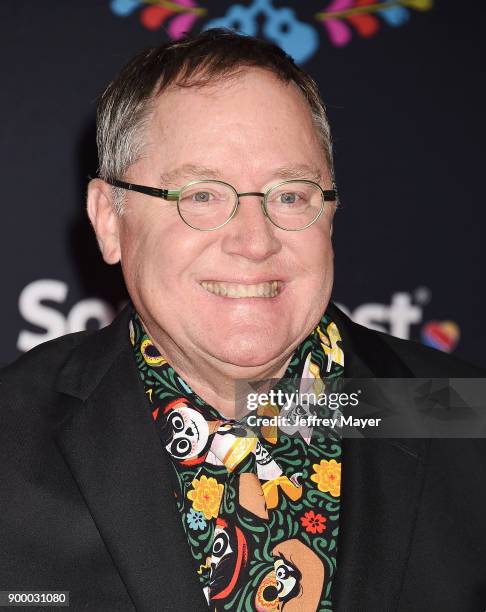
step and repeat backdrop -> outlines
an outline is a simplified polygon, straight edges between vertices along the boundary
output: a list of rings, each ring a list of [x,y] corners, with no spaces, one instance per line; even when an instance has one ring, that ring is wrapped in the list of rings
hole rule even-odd
[[[143,48],[210,27],[225,26],[275,41],[318,80],[334,133],[338,189],[342,203],[335,222],[336,279],[333,299],[360,323],[405,338],[413,339],[486,366],[485,331],[486,292],[484,287],[485,151],[484,27],[486,11],[481,1],[423,0],[384,1],[362,0],[244,0],[238,3],[215,0],[48,0],[2,0],[0,7],[1,48],[0,199],[1,323],[0,363],[8,363],[37,344],[65,333],[107,325],[127,299],[119,269],[103,264],[83,208],[88,177],[97,171],[94,116],[97,96],[129,58]]]

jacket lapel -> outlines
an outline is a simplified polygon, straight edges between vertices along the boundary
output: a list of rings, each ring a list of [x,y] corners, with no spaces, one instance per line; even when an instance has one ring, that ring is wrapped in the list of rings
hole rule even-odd
[[[423,482],[425,441],[418,440],[417,449],[411,450],[409,445],[401,445],[402,440],[396,442],[374,439],[345,439],[343,443],[343,454],[341,508],[336,580],[332,590],[337,611],[364,610],[396,610],[409,551]]]
[[[333,587],[333,600],[338,611],[361,610],[394,610],[398,609],[401,586],[406,568],[423,482],[428,441],[423,439],[348,439],[343,440],[343,454],[340,529],[338,543],[337,572]],[[376,335],[355,324],[334,306],[330,309],[341,333],[345,355],[345,378],[412,377],[412,373],[393,351]]]
[[[64,394],[58,405],[63,416],[56,433],[57,443],[84,497],[85,501],[137,610],[143,612],[159,610],[168,605],[173,610],[180,611],[208,609],[196,575],[194,564],[172,496],[173,488],[168,465],[153,424],[128,339],[128,323],[130,312],[126,309],[110,327],[87,338],[75,351],[59,377],[58,389]]]

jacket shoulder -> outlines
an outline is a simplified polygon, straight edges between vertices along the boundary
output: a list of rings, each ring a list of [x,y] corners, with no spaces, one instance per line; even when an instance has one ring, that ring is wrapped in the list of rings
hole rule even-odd
[[[82,331],[64,335],[58,338],[42,343],[23,354],[10,364],[0,369],[0,385],[12,383],[22,383],[26,380],[42,387],[50,387],[56,378],[58,373],[74,351],[87,337],[96,332]]]
[[[121,351],[128,350],[130,343],[128,331],[128,325],[132,312],[132,305],[129,304],[115,317],[111,324],[98,330],[75,332],[39,345],[18,358],[14,363],[0,370],[0,391],[2,402],[8,390],[17,398],[38,393],[37,400],[46,392],[59,392],[83,399],[86,399],[99,383]]]
[[[473,377],[482,378],[486,376],[486,371],[480,367],[470,363],[455,355],[452,355],[422,344],[416,341],[401,339],[382,332],[372,330],[368,330],[369,333],[377,334],[384,343],[393,351],[397,354],[400,358],[415,375],[419,377],[433,377],[442,378],[447,377],[468,378]]]
[[[486,370],[470,363],[458,357],[424,345],[416,341],[401,339],[380,331],[373,330],[355,322],[333,303],[329,303],[328,309],[332,318],[336,320],[343,337],[345,354],[347,349],[355,354],[378,376],[386,377],[403,376],[412,376],[422,378],[482,378],[486,376]]]

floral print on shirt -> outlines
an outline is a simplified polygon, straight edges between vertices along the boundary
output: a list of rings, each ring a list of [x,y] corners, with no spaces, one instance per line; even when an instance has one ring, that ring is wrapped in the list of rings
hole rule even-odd
[[[160,353],[145,329],[138,315],[134,314],[130,322],[130,336],[140,377],[143,383],[151,416],[172,469],[173,491],[176,505],[194,562],[194,568],[211,610],[272,612],[285,609],[326,612],[332,610],[331,587],[335,573],[339,522],[341,471],[341,442],[339,431],[324,427],[284,427],[269,421],[252,432],[243,421],[227,419],[195,393]],[[295,391],[304,388],[326,393],[337,388],[343,375],[344,357],[339,330],[325,313],[318,325],[294,352],[284,376],[271,388]],[[296,403],[287,411],[295,416],[314,414],[321,418],[333,416],[327,406]],[[268,403],[257,408],[258,416],[278,417],[284,408]]]

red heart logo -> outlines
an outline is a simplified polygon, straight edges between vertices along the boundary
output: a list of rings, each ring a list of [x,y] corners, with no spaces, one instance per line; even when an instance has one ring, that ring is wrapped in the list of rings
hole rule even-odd
[[[423,326],[421,332],[422,342],[428,346],[447,352],[452,352],[457,345],[460,337],[460,330],[457,324],[452,321],[447,320],[445,321],[430,321]]]

